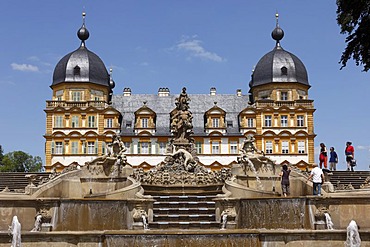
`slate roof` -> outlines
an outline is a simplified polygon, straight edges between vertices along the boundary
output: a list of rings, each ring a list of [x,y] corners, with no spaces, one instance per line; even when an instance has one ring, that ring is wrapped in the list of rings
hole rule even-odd
[[[123,118],[122,125],[121,135],[134,135],[133,129],[135,118],[134,112],[144,105],[144,101],[146,102],[146,106],[156,112],[156,131],[155,136],[170,136],[170,113],[175,107],[175,100],[179,95],[160,96],[152,94],[133,94],[129,96],[117,95],[113,95],[112,106],[116,109],[121,112]],[[222,108],[226,113],[225,121],[232,121],[233,125],[232,127],[227,127],[227,135],[240,135],[238,123],[238,116],[240,112],[248,106],[249,95],[244,95],[240,96],[229,94],[212,95],[208,94],[188,94],[190,100],[189,104],[193,119],[193,131],[195,136],[206,136],[204,125],[204,120],[205,112],[214,106],[216,101],[218,107]],[[132,128],[127,129],[126,126],[127,121],[132,123]]]

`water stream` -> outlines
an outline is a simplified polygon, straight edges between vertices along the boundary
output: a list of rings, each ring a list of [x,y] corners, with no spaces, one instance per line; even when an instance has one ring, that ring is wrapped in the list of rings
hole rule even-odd
[[[357,224],[353,219],[349,224],[347,228],[347,238],[345,244],[346,247],[360,247],[361,245],[361,241]]]
[[[334,225],[329,214],[328,213],[324,213],[326,221],[327,228],[328,230],[332,230],[334,229],[333,226]]]
[[[12,224],[10,229],[11,231],[12,238],[12,242],[11,247],[21,247],[21,225],[19,221],[17,216],[13,216]]]
[[[256,179],[257,187],[258,190],[264,190],[264,187],[259,177],[254,165],[249,158],[248,160],[247,160],[250,167],[252,171],[255,175]]]

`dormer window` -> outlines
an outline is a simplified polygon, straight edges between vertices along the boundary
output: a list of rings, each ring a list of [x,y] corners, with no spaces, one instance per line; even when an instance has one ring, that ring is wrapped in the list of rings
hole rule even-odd
[[[212,118],[212,127],[217,128],[220,126],[220,119],[218,118]]]
[[[281,70],[281,75],[287,76],[288,72],[288,69],[286,67],[282,67]]]
[[[148,118],[142,118],[141,121],[141,127],[144,128],[148,128]]]
[[[74,68],[73,72],[74,76],[80,76],[80,68],[77,64]]]

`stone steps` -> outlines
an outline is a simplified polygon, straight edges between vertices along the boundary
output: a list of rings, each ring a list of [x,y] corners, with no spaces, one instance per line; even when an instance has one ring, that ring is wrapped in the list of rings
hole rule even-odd
[[[355,189],[359,189],[361,185],[362,184],[363,184],[366,178],[370,176],[370,171],[335,171],[331,172],[333,173],[330,177],[330,182],[337,188],[345,186],[345,187],[351,184]]]
[[[39,173],[35,173],[15,172],[0,172],[0,191],[4,190],[6,186],[11,191],[21,190],[26,188],[25,187],[29,184],[27,177],[26,179],[26,175],[31,174],[36,174],[37,176],[36,181],[33,183],[37,186],[42,179],[43,178],[48,178],[50,174],[51,173],[43,173],[45,172]]]
[[[215,229],[220,228],[220,222],[216,222],[216,211],[214,199],[215,199],[217,194],[220,194],[222,190],[220,185],[211,185],[209,186],[194,186],[197,188],[186,188],[177,186],[167,187],[165,186],[161,189],[158,187],[154,189],[149,186],[145,189],[145,194],[149,194],[152,195],[155,201],[153,204],[153,221],[149,225],[150,229]]]

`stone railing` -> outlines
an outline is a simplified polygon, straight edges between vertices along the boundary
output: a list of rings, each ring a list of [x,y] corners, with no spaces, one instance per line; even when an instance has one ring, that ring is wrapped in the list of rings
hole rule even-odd
[[[46,104],[46,108],[52,108],[59,107],[70,108],[74,107],[85,108],[92,106],[98,108],[105,108],[107,105],[108,104],[104,101],[47,101]]]
[[[314,107],[313,102],[313,100],[308,100],[300,99],[302,100],[286,101],[282,101],[264,100],[260,100],[256,101],[256,107],[264,107],[268,106],[275,107],[287,106],[290,107],[303,106],[307,108],[312,108]]]

